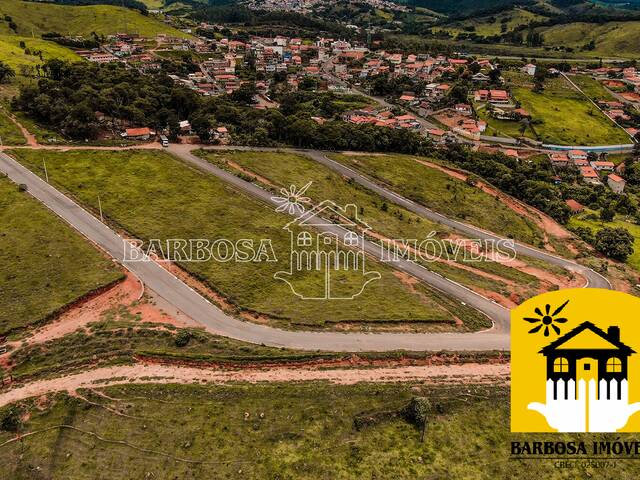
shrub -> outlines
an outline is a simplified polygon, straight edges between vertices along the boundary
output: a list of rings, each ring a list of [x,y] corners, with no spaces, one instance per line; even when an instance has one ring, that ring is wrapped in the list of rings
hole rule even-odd
[[[184,347],[188,344],[191,339],[192,335],[188,330],[183,330],[179,331],[175,338],[174,342],[177,347]]]

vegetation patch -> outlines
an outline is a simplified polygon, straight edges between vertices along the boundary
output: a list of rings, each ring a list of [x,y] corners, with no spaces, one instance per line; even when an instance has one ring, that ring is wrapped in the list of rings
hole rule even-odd
[[[0,276],[0,335],[45,321],[68,304],[89,293],[121,278],[122,274],[117,267],[70,227],[25,192],[19,191],[17,186],[5,178],[0,177],[0,262],[2,269]]]
[[[262,240],[269,240],[277,262],[265,261],[264,255],[255,261],[221,261],[215,259],[199,262],[178,262],[181,266],[205,282],[240,310],[267,315],[283,326],[321,327],[341,322],[380,322],[384,323],[417,322],[426,327],[430,324],[452,326],[456,318],[462,319],[469,328],[483,328],[488,321],[475,311],[421,284],[415,285],[415,289],[402,283],[388,267],[367,261],[368,268],[380,272],[381,278],[368,284],[361,294],[350,300],[304,300],[295,295],[288,284],[273,277],[278,272],[291,272],[291,236],[300,233],[295,224],[291,233],[283,228],[293,218],[276,212],[272,208],[243,194],[211,175],[198,172],[162,152],[144,151],[100,151],[50,152],[22,150],[13,152],[26,166],[43,176],[42,160],[45,155],[50,182],[75,196],[82,203],[97,212],[99,195],[105,218],[114,225],[143,240],[189,239],[228,240],[233,243],[246,239],[252,241],[256,252]],[[294,270],[290,279],[298,292],[316,294],[319,287],[324,292],[324,272]],[[334,279],[340,292],[358,292],[363,280],[355,271],[339,273]]]
[[[470,478],[566,479],[566,473],[554,467],[554,461],[510,461],[510,441],[546,441],[549,437],[542,434],[509,434],[508,387],[488,385],[380,384],[334,385],[320,382],[219,385],[126,385],[80,391],[81,399],[63,393],[3,408],[0,412],[7,430],[0,432],[0,443],[15,438],[17,432],[40,432],[4,446],[0,451],[0,475],[4,478],[33,478],[34,470],[43,478],[95,478],[99,475],[113,480],[135,478],[285,478],[306,479],[331,478],[351,479],[374,478]],[[640,473],[638,461],[616,460],[616,475],[632,479]],[[553,441],[605,441],[606,434],[556,434]],[[582,461],[571,474],[583,478],[596,477],[599,471]]]

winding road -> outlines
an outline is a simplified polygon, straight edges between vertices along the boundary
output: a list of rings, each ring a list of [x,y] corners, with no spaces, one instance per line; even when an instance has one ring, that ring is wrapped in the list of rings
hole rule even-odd
[[[0,170],[16,183],[27,185],[29,193],[136,275],[150,288],[172,305],[213,333],[247,342],[294,349],[350,352],[406,350],[421,351],[456,350],[509,350],[509,314],[507,309],[459,284],[406,260],[392,262],[395,268],[408,273],[489,316],[494,322],[494,328],[483,333],[356,333],[288,331],[243,321],[228,315],[197,292],[153,261],[130,261],[129,259],[142,257],[142,252],[68,197],[4,153],[0,153]],[[304,150],[303,153],[359,183],[391,201],[427,218],[449,226],[473,238],[501,239],[494,234],[448,218],[402,197],[370,180],[361,174],[327,158],[322,152]],[[272,194],[259,187],[217,167],[191,153],[192,146],[176,146],[170,148],[171,152],[184,161],[267,203],[273,204]],[[583,266],[522,244],[515,244],[518,252],[567,268],[587,278],[589,287],[611,288],[608,281],[602,276]],[[360,245],[368,254],[380,256],[380,245],[360,238]],[[340,226],[327,224],[323,219],[318,218],[315,227],[331,233],[345,233]]]

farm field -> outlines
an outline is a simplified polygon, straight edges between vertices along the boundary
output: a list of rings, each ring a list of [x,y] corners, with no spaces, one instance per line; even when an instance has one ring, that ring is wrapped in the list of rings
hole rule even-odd
[[[640,226],[636,224],[619,219],[615,219],[611,222],[604,222],[597,218],[598,213],[585,208],[585,212],[571,217],[568,226],[570,227],[585,227],[590,229],[594,234],[605,227],[622,227],[629,231],[635,239],[634,244],[634,253],[627,258],[626,263],[636,270],[640,272]]]
[[[121,32],[136,33],[142,36],[154,36],[159,33],[164,33],[177,37],[187,38],[190,36],[161,22],[152,17],[145,16],[136,11],[125,8],[106,5],[75,6],[59,5],[11,0],[0,0],[0,14],[10,16],[17,26],[17,34],[23,36],[30,37],[34,35],[38,36],[44,33],[55,32],[65,35],[78,35],[89,36],[94,32],[99,35],[107,35]],[[0,34],[13,34],[6,21],[0,19]]]
[[[70,227],[26,193],[18,191],[18,187],[7,179],[0,177],[0,262],[3,266],[0,290],[0,335],[41,323],[61,308],[94,290],[122,278],[120,270]]]
[[[394,204],[388,205],[384,199],[354,183],[346,181],[338,174],[318,163],[304,156],[282,152],[262,152],[218,151],[210,152],[200,151],[199,154],[210,161],[234,173],[242,175],[256,175],[255,182],[266,188],[270,188],[275,192],[280,188],[295,185],[299,187],[314,182],[305,193],[315,205],[327,199],[339,205],[354,204],[358,207],[359,219],[366,223],[374,234],[380,234],[388,239],[417,239],[418,243],[434,235],[438,238],[448,238],[452,232],[445,227],[418,216]],[[444,275],[469,287],[499,292],[506,296],[516,293],[525,297],[531,296],[539,291],[540,285],[536,277],[512,268],[491,261],[475,262],[465,262],[463,258],[456,258],[452,255],[450,263],[440,262],[425,263],[426,268]],[[424,182],[430,183],[430,177],[423,177]],[[457,268],[456,263],[466,268]],[[427,173],[433,169],[426,169]]]
[[[535,245],[542,238],[542,234],[536,226],[504,205],[498,200],[488,195],[479,189],[459,180],[453,178],[445,173],[416,162],[417,157],[390,154],[380,155],[361,155],[353,156],[341,154],[335,154],[330,157],[389,185],[397,192],[434,210],[485,229]]]
[[[451,328],[455,317],[464,318],[468,329],[482,328],[488,322],[476,312],[422,285],[406,285],[386,267],[369,262],[367,268],[381,272],[381,279],[370,283],[361,294],[350,301],[336,300],[305,301],[296,297],[285,282],[273,280],[278,271],[290,271],[291,234],[283,228],[292,218],[278,213],[269,207],[239,192],[210,175],[197,172],[165,153],[140,150],[114,152],[105,151],[45,152],[50,182],[75,196],[82,203],[97,211],[99,194],[105,219],[139,239],[227,239],[233,243],[243,239],[253,240],[256,250],[261,240],[270,240],[276,262],[223,262],[212,260],[200,262],[181,262],[181,266],[203,280],[242,312],[265,315],[276,325],[290,327],[320,328],[338,323],[380,322],[384,325],[405,322],[428,328]],[[295,272],[291,279],[299,291],[316,290],[323,277],[317,272]],[[14,151],[17,158],[36,173],[42,175],[42,151]],[[343,291],[356,292],[362,281],[353,271],[338,277]]]
[[[0,109],[0,137],[2,145],[22,145],[26,143],[25,139],[17,125],[12,121],[2,109]]]
[[[505,77],[515,99],[521,103],[522,107],[532,115],[533,127],[537,134],[537,138],[544,143],[568,145],[595,145],[622,144],[630,142],[629,136],[621,129],[617,127],[581,94],[570,86],[563,78],[546,79],[544,92],[538,93],[533,92],[530,80],[526,75],[515,72],[506,72]]]
[[[357,479],[366,478],[461,478],[565,479],[567,475],[550,460],[532,462],[509,460],[509,441],[546,440],[542,434],[509,434],[508,387],[489,385],[447,385],[410,383],[338,385],[320,382],[277,383],[212,385],[125,385],[79,391],[86,400],[60,393],[38,401],[24,401],[19,407],[1,409],[2,416],[23,414],[22,432],[41,432],[5,446],[0,453],[0,475],[4,478],[32,478],[30,468],[39,469],[44,478],[94,479],[98,474],[111,480],[135,478],[240,478],[253,479],[276,478],[314,479],[323,478]],[[419,423],[403,413],[411,402],[424,398],[429,402],[424,440]],[[604,440],[606,434],[556,434],[557,441],[582,440],[589,442]],[[638,462],[619,460],[615,472],[633,478],[640,472]],[[585,478],[597,475],[597,470],[580,466],[571,473]],[[0,432],[0,443],[15,437],[14,432]],[[109,440],[125,440],[123,445]]]

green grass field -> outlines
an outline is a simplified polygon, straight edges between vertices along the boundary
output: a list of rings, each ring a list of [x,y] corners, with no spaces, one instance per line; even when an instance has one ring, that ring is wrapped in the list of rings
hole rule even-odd
[[[119,32],[136,33],[142,36],[154,36],[161,32],[176,37],[188,37],[190,36],[161,22],[152,17],[147,17],[134,10],[106,5],[76,6],[57,5],[13,0],[0,0],[0,14],[10,16],[17,25],[17,34],[25,37],[38,36],[44,33],[55,32],[65,35],[79,35],[88,36],[93,32],[103,35],[115,34]],[[0,21],[0,34],[13,34],[6,21]]]
[[[604,470],[578,464],[572,469],[554,468],[555,460],[520,461],[509,459],[511,441],[602,441],[611,438],[605,434],[509,434],[508,387],[485,385],[439,385],[418,383],[337,385],[317,382],[290,383],[215,385],[127,385],[96,389],[105,397],[87,390],[79,392],[95,405],[63,393],[52,396],[48,402],[25,402],[13,412],[28,414],[20,432],[39,432],[0,449],[0,476],[17,480],[53,478],[76,480],[149,478],[214,479],[363,479],[444,479],[479,480],[497,479],[636,478],[640,471],[640,464],[632,460],[616,460],[615,468]],[[426,397],[433,407],[427,412],[427,427],[422,441],[420,427],[401,414],[413,397]],[[14,432],[0,432],[0,442],[16,437]],[[142,449],[168,454],[181,460],[170,459]],[[103,407],[123,412],[128,416],[117,415]],[[109,440],[124,440],[127,444],[113,443]],[[76,428],[59,428],[55,425],[66,425]]]
[[[5,34],[0,36],[0,61],[4,62],[13,68],[17,74],[21,73],[21,66],[34,68],[36,64],[41,64],[45,61],[50,59],[57,58],[69,61],[79,61],[81,58],[71,50],[67,48],[54,43],[37,38],[14,36]],[[26,49],[20,46],[21,40],[25,43]]]
[[[445,173],[416,162],[416,157],[401,155],[359,155],[355,156],[336,154],[330,157],[356,169],[391,186],[395,191],[436,211],[467,222],[482,228],[535,245],[542,239],[542,232],[534,225],[514,212],[495,198],[472,186]]]
[[[546,17],[516,7],[510,10],[504,11],[494,15],[488,16],[482,16],[478,18],[469,19],[462,22],[457,22],[450,26],[434,27],[432,31],[447,31],[454,35],[461,33],[469,33],[464,29],[473,27],[472,33],[485,37],[499,35],[513,30],[522,25],[527,25],[532,22],[544,20]],[[502,24],[506,25],[506,30],[502,32]]]
[[[339,205],[355,204],[358,208],[359,218],[370,226],[372,231],[392,239],[416,239],[418,243],[434,234],[441,238],[446,238],[452,232],[445,227],[420,217],[397,205],[384,207],[387,203],[384,199],[352,182],[345,181],[341,176],[320,164],[304,156],[280,152],[242,152],[238,151],[220,152],[204,152],[199,153],[212,162],[235,173],[239,171],[227,165],[229,161],[240,166],[244,169],[265,178],[278,187],[299,186],[305,185],[310,181],[314,182],[305,194],[316,204],[328,199]],[[426,268],[438,272],[471,288],[476,287],[509,295],[512,290],[505,282],[453,266],[438,262],[425,263]],[[479,270],[486,271],[518,284],[525,296],[532,296],[538,292],[539,283],[535,277],[494,262],[465,262],[463,258],[456,258],[452,256],[453,260]],[[270,188],[268,184],[260,183],[264,187]]]
[[[415,292],[395,277],[389,268],[368,262],[368,269],[380,271],[382,278],[367,285],[362,294],[351,300],[303,300],[295,296],[287,283],[274,279],[275,272],[290,271],[291,235],[283,228],[292,218],[275,212],[272,208],[244,195],[210,175],[199,173],[164,153],[139,150],[126,152],[111,152],[105,151],[45,152],[50,181],[73,195],[81,202],[96,210],[99,194],[106,219],[135,237],[143,239],[227,239],[233,242],[251,238],[257,246],[262,239],[270,240],[277,262],[222,262],[213,260],[202,262],[183,262],[182,266],[205,281],[240,309],[266,314],[281,326],[321,327],[340,322],[414,322],[425,327],[434,322],[440,327],[452,324],[454,315],[464,319],[471,328],[480,328],[488,322],[476,312],[418,284]],[[318,289],[324,290],[323,276],[318,272],[294,272],[291,279],[299,292],[316,294]],[[356,293],[363,280],[356,272],[340,272],[334,284],[341,292]],[[42,151],[14,151],[20,161],[37,173],[42,174]]]
[[[532,119],[542,123],[534,123],[533,127],[537,133],[538,139],[546,143],[568,145],[593,145],[624,144],[630,141],[629,137],[622,129],[617,127],[580,93],[574,89],[563,78],[549,79],[545,80],[545,90],[540,93],[533,92],[530,78],[520,72],[505,72],[505,77],[515,99],[519,101],[524,109],[532,115]],[[517,122],[512,122],[515,129],[519,128]],[[490,122],[496,129],[500,126]],[[532,136],[531,132],[527,131],[527,136]]]
[[[628,22],[610,22],[599,24],[577,22],[559,25],[540,29],[544,37],[544,44],[550,46],[561,46],[575,48],[583,56],[596,57],[603,56],[637,58],[639,51],[638,39],[640,35],[640,22],[636,21]],[[593,50],[582,50],[581,47],[586,46],[592,39],[597,47]]]
[[[570,227],[585,227],[590,229],[594,234],[598,231],[605,227],[622,227],[629,231],[634,236],[634,253],[628,257],[626,263],[638,271],[640,271],[640,226],[636,224],[617,218],[610,222],[603,222],[597,218],[597,212],[586,210],[582,213],[571,217],[568,226]]]
[[[26,141],[20,130],[15,123],[11,121],[11,120],[4,111],[0,109],[0,133],[1,143],[4,145],[22,145],[26,143]]]
[[[568,78],[574,83],[590,98],[595,101],[601,100],[608,101],[615,101],[616,99],[600,82],[587,75],[572,75]]]
[[[117,280],[123,275],[116,266],[79,235],[38,202],[26,193],[19,192],[17,186],[5,178],[0,178],[0,263],[2,267],[0,274],[0,334],[27,327],[42,322],[65,305],[102,286]]]

